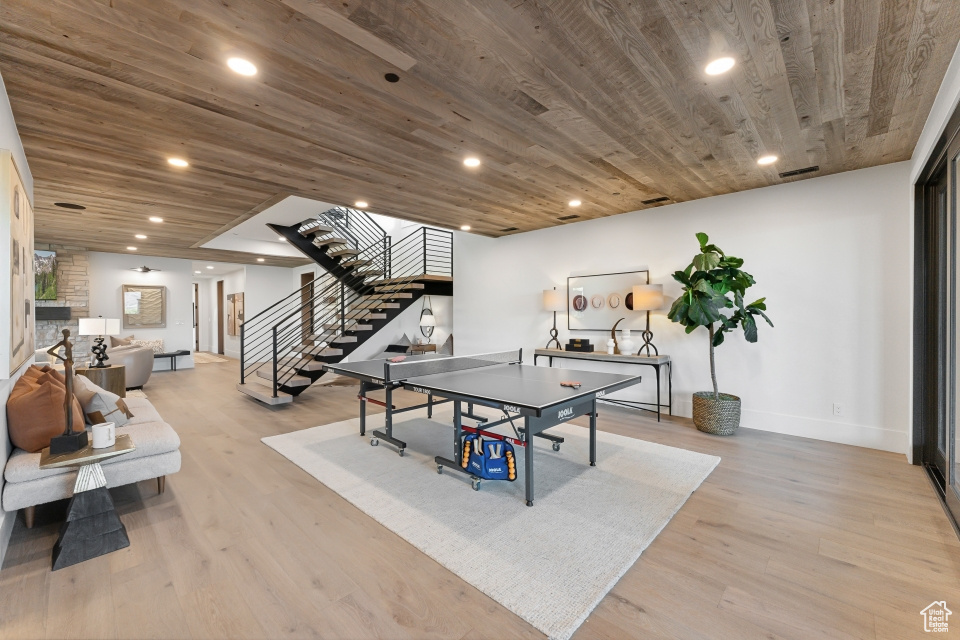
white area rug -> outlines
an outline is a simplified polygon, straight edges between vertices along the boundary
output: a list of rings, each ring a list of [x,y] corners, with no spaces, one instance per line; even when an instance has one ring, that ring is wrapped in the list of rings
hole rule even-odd
[[[404,413],[395,424],[394,435],[408,444],[404,458],[385,443],[375,449],[360,435],[356,419],[261,439],[267,444],[399,536],[555,640],[567,640],[719,462],[720,458],[597,431],[597,467],[589,467],[589,430],[565,424],[549,430],[567,439],[559,452],[553,452],[548,441],[535,439],[535,507],[524,505],[524,454],[517,449],[518,477],[516,483],[484,481],[479,493],[472,490],[468,477],[451,470],[437,475],[434,455],[452,456],[452,412],[443,406],[429,422],[421,412]],[[368,418],[367,433],[382,426],[383,415]]]
[[[147,396],[142,390],[138,389],[130,389],[125,392],[126,397],[132,397],[147,398]]]
[[[227,362],[227,359],[210,353],[196,351],[193,354],[194,363],[210,363]]]

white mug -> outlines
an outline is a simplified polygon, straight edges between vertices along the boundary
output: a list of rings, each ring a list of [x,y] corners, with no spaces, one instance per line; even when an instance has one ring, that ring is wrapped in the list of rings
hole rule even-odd
[[[96,424],[92,426],[92,447],[96,449],[110,447],[114,445],[116,440],[115,429],[115,423],[111,422]]]

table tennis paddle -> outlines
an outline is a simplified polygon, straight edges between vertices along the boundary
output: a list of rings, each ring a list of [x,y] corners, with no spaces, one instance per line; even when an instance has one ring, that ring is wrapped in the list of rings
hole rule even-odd
[[[398,363],[404,361],[406,358],[406,356],[395,356],[397,357],[390,358],[389,361],[394,363]]]
[[[565,381],[560,383],[561,386],[565,387],[569,387],[574,389],[578,389],[581,387],[581,383],[576,381]]]

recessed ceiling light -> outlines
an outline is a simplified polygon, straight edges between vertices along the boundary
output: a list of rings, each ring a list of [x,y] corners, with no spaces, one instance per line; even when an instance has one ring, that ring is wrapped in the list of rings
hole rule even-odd
[[[459,228],[463,231],[469,231],[471,230],[471,226],[469,225],[463,225]]]
[[[210,270],[214,269],[214,267],[210,265],[209,265],[205,267],[207,268],[206,269]]]
[[[147,236],[143,234],[137,234],[136,233],[135,238],[140,239],[147,239]]]
[[[259,262],[263,262],[266,260],[263,258],[257,258],[257,261]]]
[[[248,76],[254,76],[257,72],[257,67],[251,62],[243,58],[233,57],[227,60],[228,67],[235,72],[241,75]]]
[[[128,246],[125,248],[129,251],[136,251],[137,249],[137,247],[133,246]]]
[[[719,75],[725,73],[731,69],[732,69],[735,64],[735,60],[730,57],[721,57],[710,62],[705,68],[705,72],[709,75]]]
[[[464,159],[463,164],[468,167],[477,167],[481,164],[479,159],[475,157],[468,157]]]
[[[775,163],[779,158],[775,155],[764,155],[757,159],[757,164],[763,166],[769,165]]]
[[[197,274],[201,274],[201,271],[197,270],[195,270],[194,273]]]
[[[393,73],[387,73],[384,75],[384,79],[389,82],[394,83],[398,82],[400,78],[397,74]]]
[[[168,163],[173,166],[182,168],[190,166],[189,164],[185,159],[174,157],[170,157],[172,158],[168,158]]]
[[[85,210],[86,208],[85,206],[73,203],[63,202],[57,202],[53,205],[63,208],[75,210]]]
[[[362,201],[359,201],[355,202],[355,207],[359,208],[360,209],[364,209],[370,205],[366,202],[361,200]]]
[[[150,222],[158,223],[162,223],[164,221],[162,217],[152,216],[148,218]]]
[[[569,201],[569,203],[568,203],[570,207],[578,207],[582,204],[580,200],[576,199]]]

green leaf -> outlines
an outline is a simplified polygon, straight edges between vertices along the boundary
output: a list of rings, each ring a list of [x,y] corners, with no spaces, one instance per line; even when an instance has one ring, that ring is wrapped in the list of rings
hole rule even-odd
[[[774,327],[774,325],[767,315],[762,311],[758,310],[755,310],[755,313],[758,314],[763,317],[768,324],[769,326]]]
[[[685,272],[681,271],[676,271],[672,277],[678,282],[684,285],[689,285],[690,283],[689,276]]]
[[[741,325],[743,329],[745,338],[748,342],[753,343],[757,342],[758,337],[757,330],[757,326],[754,317],[748,313],[742,318]]]
[[[674,322],[685,323],[687,316],[687,312],[689,304],[687,302],[686,296],[681,296],[675,300],[668,313],[668,318]]]
[[[685,329],[685,333],[689,334],[691,333],[698,328],[699,325],[687,325]]]
[[[698,239],[701,249],[708,243],[709,239],[707,234],[701,232],[696,234],[696,238]]]
[[[713,346],[716,347],[723,343],[724,339],[724,331],[717,331],[714,335],[713,342]]]
[[[747,309],[753,309],[766,310],[765,297],[759,299],[754,302],[747,305]]]
[[[711,252],[706,253],[701,253],[694,257],[693,264],[695,268],[701,271],[709,271],[716,268],[719,264],[720,260],[720,256],[718,254]]]

